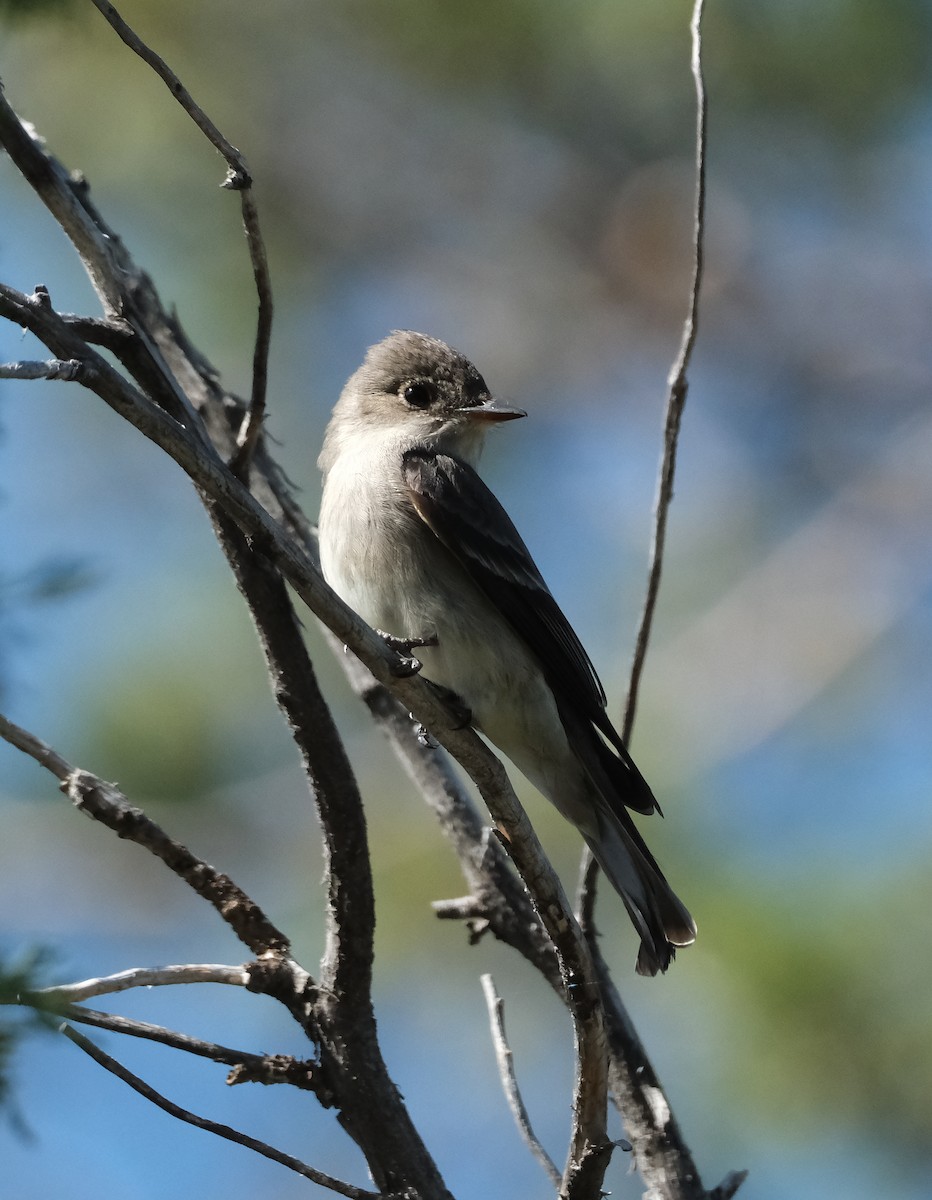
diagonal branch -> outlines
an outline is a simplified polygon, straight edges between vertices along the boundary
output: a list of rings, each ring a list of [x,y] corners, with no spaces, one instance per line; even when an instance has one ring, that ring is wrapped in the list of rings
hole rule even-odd
[[[362,699],[389,742],[402,767],[434,813],[441,828],[455,851],[470,894],[457,900],[436,901],[433,906],[438,918],[467,921],[473,944],[487,932],[516,949],[536,967],[562,998],[563,988],[559,963],[553,946],[520,879],[516,875],[500,840],[493,836],[445,752],[420,740],[409,714],[355,656],[343,654],[338,642],[330,635],[330,641],[354,692]]]
[[[42,380],[72,382],[79,379],[82,365],[78,360],[63,361],[54,359],[41,362],[20,361],[0,364],[0,379],[27,381]]]
[[[259,1082],[266,1085],[289,1084],[302,1090],[315,1092],[323,1105],[332,1104],[329,1092],[320,1083],[318,1064],[284,1055],[264,1055],[234,1049],[200,1039],[147,1022],[66,1003],[57,1005],[38,992],[22,994],[19,999],[21,1003],[42,1011],[50,1011],[70,1021],[158,1043],[231,1067],[227,1082],[232,1085],[248,1082]]]
[[[157,857],[213,907],[243,943],[255,954],[288,954],[289,940],[269,920],[258,906],[231,879],[191,853],[185,846],[171,838],[141,810],[131,805],[117,787],[73,766],[39,739],[0,714],[0,737],[33,758],[59,779],[61,788],[79,810],[114,831],[119,837],[131,840]]]
[[[121,1064],[67,1024],[62,1024],[61,1032],[99,1064],[145,1098],[170,1115],[184,1122],[241,1145],[285,1167],[317,1184],[352,1200],[377,1200],[377,1194],[340,1181],[261,1141],[228,1126],[197,1115],[170,1101]]]
[[[186,471],[201,492],[215,502],[282,573],[301,598],[401,701],[457,759],[474,781],[532,898],[540,919],[557,949],[564,983],[564,998],[572,1018],[579,1060],[573,1104],[573,1129],[566,1187],[568,1197],[602,1175],[612,1149],[605,1130],[607,1085],[604,1028],[590,954],[559,880],[546,857],[502,765],[473,730],[455,728],[448,709],[424,681],[399,671],[400,658],[325,584],[314,561],[278,524],[213,452],[206,452],[200,440],[129,384],[110,364],[79,339],[47,303],[0,284],[0,314],[27,327],[59,357],[84,357],[82,382],[169,454]]]

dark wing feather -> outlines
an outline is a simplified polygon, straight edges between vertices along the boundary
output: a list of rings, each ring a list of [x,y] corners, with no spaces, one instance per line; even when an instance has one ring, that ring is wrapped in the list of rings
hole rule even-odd
[[[648,814],[658,806],[606,714],[604,690],[587,653],[547,587],[528,550],[503,507],[472,468],[456,458],[421,448],[405,452],[403,463],[404,477],[416,512],[501,613],[534,654],[556,698],[561,718],[581,752],[580,739],[589,753],[580,756],[611,781],[611,787],[599,789],[620,796],[628,806]],[[597,728],[612,745],[614,754],[596,732]]]

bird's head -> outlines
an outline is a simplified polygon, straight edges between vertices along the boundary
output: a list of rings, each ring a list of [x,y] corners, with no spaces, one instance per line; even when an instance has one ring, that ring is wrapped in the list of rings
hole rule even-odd
[[[438,339],[412,331],[396,331],[369,349],[361,366],[348,381],[335,408],[321,456],[321,466],[326,469],[343,447],[350,448],[348,439],[359,436],[394,436],[405,449],[418,444],[444,450],[470,461],[476,461],[486,432],[494,424],[525,416],[525,411],[495,401],[478,369],[460,353]]]

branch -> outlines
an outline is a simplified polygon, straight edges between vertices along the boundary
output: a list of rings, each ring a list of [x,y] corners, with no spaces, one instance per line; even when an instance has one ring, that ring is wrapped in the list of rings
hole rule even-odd
[[[491,974],[482,974],[481,980],[489,1015],[493,1043],[503,1089],[520,1133],[534,1156],[546,1171],[555,1189],[559,1190],[562,1182],[561,1174],[534,1133],[518,1085],[514,1069],[513,1056],[506,1036],[504,1024],[504,1003],[497,991]]]
[[[300,597],[397,697],[446,747],[474,780],[532,897],[541,920],[557,949],[580,1060],[573,1103],[573,1131],[566,1186],[568,1196],[603,1172],[612,1148],[605,1131],[606,1076],[604,1031],[590,954],[562,888],[514,792],[503,766],[472,729],[457,729],[445,705],[425,682],[408,674],[401,659],[327,586],[307,552],[294,542],[221,461],[184,427],[131,386],[110,364],[79,339],[47,304],[0,284],[0,314],[27,327],[60,357],[84,357],[83,383],[170,455],[187,472],[199,489],[222,509],[283,573]]]
[[[21,380],[43,380],[72,382],[79,378],[82,366],[79,360],[62,361],[53,359],[43,362],[14,362],[0,364],[0,379]]]
[[[607,1034],[611,1053],[609,1070],[612,1095],[623,1120],[634,1154],[634,1161],[647,1187],[644,1200],[709,1200],[690,1152],[658,1078],[618,993],[604,959],[593,937],[592,944],[601,989],[605,999]]]
[[[265,411],[269,353],[273,313],[273,301],[267,255],[260,228],[258,212],[252,192],[252,176],[240,151],[229,142],[196,102],[177,76],[159,55],[144,43],[107,0],[91,0],[128,47],[150,66],[165,83],[172,95],[227,162],[230,171],[222,186],[240,193],[244,230],[258,296],[258,319],[253,361],[252,391],[249,409],[240,428],[233,468],[241,478],[247,470],[260,434]]]
[[[249,971],[246,967],[209,964],[193,964],[129,969],[109,976],[89,979],[81,982],[52,986],[31,991],[28,996],[54,1004],[76,1003],[102,995],[113,994],[134,988],[209,982],[247,987],[249,982]]]
[[[289,1084],[301,1090],[313,1092],[326,1107],[332,1104],[330,1093],[320,1082],[318,1064],[284,1055],[263,1055],[229,1048],[147,1022],[85,1008],[72,1004],[59,1004],[38,992],[23,993],[19,998],[20,1003],[41,1011],[50,1011],[70,1021],[85,1024],[108,1031],[152,1041],[231,1067],[227,1080],[230,1085],[252,1082],[266,1084]]]
[[[636,640],[622,727],[622,738],[626,744],[630,741],[635,718],[640,681],[648,646],[661,578],[668,514],[672,499],[679,432],[688,389],[687,372],[697,335],[700,293],[704,262],[706,181],[707,103],[702,66],[702,37],[701,28],[704,0],[695,0],[691,24],[692,47],[691,64],[696,96],[695,183],[692,278],[687,313],[683,327],[680,347],[668,378],[669,391],[666,410],[663,451],[655,507],[655,518],[645,601]]]
[[[146,1022],[81,1007],[77,1002],[97,996],[113,994],[139,987],[213,983],[251,987],[253,971],[249,967],[209,964],[188,964],[151,968],[135,968],[104,977],[25,991],[6,999],[0,998],[0,1004],[19,1004],[107,1030],[158,1042],[233,1067],[227,1082],[289,1083],[304,1090],[314,1091],[325,1106],[333,1105],[332,1096],[320,1081],[318,1064],[281,1055],[260,1055],[228,1048]]]
[[[640,1172],[648,1186],[648,1200],[704,1200],[733,1194],[747,1173],[733,1173],[716,1191],[707,1193],[659,1081],[612,980],[597,941],[594,911],[598,867],[588,850],[583,853],[577,911],[593,955],[605,1005],[610,1054],[611,1090],[623,1117]],[[692,279],[679,350],[669,373],[663,449],[658,479],[653,532],[646,595],[635,646],[622,727],[622,739],[628,744],[634,727],[639,689],[660,585],[668,515],[672,499],[679,433],[688,389],[687,373],[697,335],[704,252],[706,187],[707,104],[702,64],[702,21],[704,0],[695,0],[690,27],[692,42],[691,67],[696,95],[695,184]]]
[[[240,530],[216,504],[207,503],[215,531],[253,619],[265,658],[273,693],[297,745],[320,817],[324,846],[327,895],[327,943],[321,967],[321,985],[314,990],[302,1022],[319,1047],[321,1067],[342,1125],[363,1151],[376,1184],[384,1191],[403,1185],[421,1195],[448,1196],[441,1177],[388,1073],[379,1045],[371,997],[375,907],[363,805],[345,750],[323,697],[287,590],[278,570],[249,544]]]
[[[268,919],[262,911],[231,879],[192,854],[185,846],[171,838],[139,809],[131,805],[117,787],[73,766],[39,739],[0,714],[0,737],[32,757],[60,780],[62,790],[79,810],[110,828],[120,837],[134,842],[157,857],[199,895],[210,903],[235,934],[253,953],[283,955],[289,951],[289,941]]]
[[[137,1076],[67,1024],[63,1024],[60,1031],[95,1061],[165,1112],[184,1122],[246,1147],[267,1158],[282,1165],[317,1184],[352,1200],[377,1200],[379,1195],[340,1181],[261,1141],[228,1126],[197,1115],[167,1099]]]
[[[346,655],[331,634],[328,638],[354,692],[362,699],[389,742],[405,772],[434,813],[443,832],[452,845],[470,894],[456,900],[435,901],[433,907],[439,918],[467,921],[473,945],[487,932],[519,951],[542,974],[562,999],[563,989],[559,963],[553,946],[520,879],[516,875],[500,840],[493,836],[443,750],[420,741],[410,715],[354,655]]]

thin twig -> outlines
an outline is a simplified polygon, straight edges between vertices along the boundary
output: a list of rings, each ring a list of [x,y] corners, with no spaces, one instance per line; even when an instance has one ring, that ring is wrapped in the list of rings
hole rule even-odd
[[[67,1003],[56,1003],[54,998],[38,992],[22,993],[18,999],[21,1004],[46,1012],[50,1011],[67,1020],[121,1034],[155,1042],[232,1068],[227,1079],[228,1085],[256,1082],[266,1085],[289,1084],[302,1090],[315,1092],[323,1103],[331,1103],[330,1091],[322,1092],[317,1063],[284,1055],[263,1055],[222,1046],[147,1022]]]
[[[145,1098],[170,1115],[184,1122],[250,1149],[316,1183],[352,1200],[377,1200],[377,1194],[340,1181],[261,1141],[228,1126],[197,1115],[169,1100],[69,1025],[62,1023],[61,1032],[99,1064]]]
[[[91,0],[125,44],[145,62],[162,79],[177,102],[227,162],[230,171],[222,186],[240,193],[243,224],[258,297],[258,319],[253,361],[251,400],[237,439],[237,451],[231,465],[237,475],[244,478],[260,433],[265,413],[269,356],[273,311],[271,280],[266,249],[260,227],[257,207],[252,192],[253,180],[243,155],[218,129],[165,61],[140,38],[108,0]]]
[[[104,977],[93,978],[75,983],[52,986],[34,990],[29,995],[55,1003],[78,1003],[91,998],[117,993],[134,988],[199,983],[214,983],[248,987],[250,975],[248,967],[217,964],[185,964],[150,968],[132,968]]]
[[[709,1200],[731,1200],[749,1174],[748,1170],[743,1169],[729,1172],[720,1184],[709,1193]]]
[[[669,392],[666,411],[663,452],[659,475],[646,596],[636,640],[622,727],[622,740],[629,742],[634,724],[641,676],[646,656],[661,578],[668,514],[673,495],[677,447],[682,416],[688,389],[687,372],[697,335],[701,284],[703,275],[706,189],[707,102],[702,67],[701,22],[705,0],[695,0],[691,24],[692,45],[691,66],[696,93],[695,184],[692,279],[687,312],[683,327],[680,347],[668,378]]]
[[[696,95],[695,182],[692,276],[687,311],[682,330],[680,347],[669,373],[663,447],[658,476],[646,593],[634,649],[621,731],[623,741],[628,745],[633,731],[640,687],[661,580],[669,509],[673,498],[677,448],[682,417],[688,390],[687,372],[697,335],[701,286],[704,262],[706,186],[707,103],[702,65],[702,17],[705,0],[695,0],[690,27],[692,42],[691,67]],[[577,914],[584,930],[591,929],[599,869],[588,848],[583,851],[576,905]]]
[[[532,1153],[547,1173],[555,1189],[559,1191],[562,1180],[561,1172],[554,1163],[533,1131],[527,1111],[522,1098],[515,1073],[512,1052],[508,1043],[504,1023],[504,1002],[498,993],[491,974],[482,974],[481,981],[487,1005],[493,1041],[502,1087],[520,1133]]]
[[[0,714],[0,736],[11,745],[25,753],[52,773],[59,781],[64,782],[73,771],[72,765],[48,745],[31,733]]]
[[[640,1171],[648,1187],[648,1194],[666,1200],[703,1200],[735,1192],[745,1176],[741,1172],[731,1174],[721,1186],[726,1191],[706,1193],[675,1118],[666,1102],[661,1086],[612,980],[598,944],[593,918],[598,867],[587,850],[582,857],[580,886],[577,895],[577,913],[594,958],[604,1000],[610,1051],[611,1089],[622,1113]],[[623,740],[629,742],[634,725],[640,680],[644,665],[661,578],[668,513],[672,499],[678,440],[688,386],[687,373],[697,334],[704,253],[706,185],[707,103],[702,64],[702,19],[705,0],[695,0],[690,27],[692,42],[691,66],[696,96],[695,181],[692,282],[679,350],[668,377],[669,389],[646,595],[635,646],[622,727]],[[662,1097],[666,1119],[660,1120],[659,1105],[651,1101]]]
[[[251,189],[244,189],[240,192],[244,227],[252,264],[258,299],[257,331],[254,351],[252,385],[250,403],[237,436],[237,450],[231,461],[231,469],[244,481],[262,429],[266,406],[268,365],[273,315],[273,301],[269,265],[260,230],[257,210]]]
[[[126,45],[144,61],[164,82],[174,98],[226,161],[231,170],[238,176],[238,186],[251,186],[252,179],[241,152],[229,142],[196,102],[177,76],[160,56],[142,41],[132,28],[126,23],[114,5],[106,0],[91,0]]]

